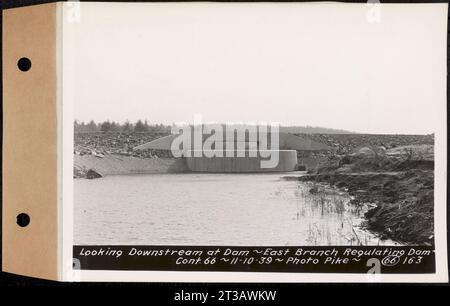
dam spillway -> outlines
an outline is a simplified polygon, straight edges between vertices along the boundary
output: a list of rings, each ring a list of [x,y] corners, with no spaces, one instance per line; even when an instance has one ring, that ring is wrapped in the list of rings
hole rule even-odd
[[[132,149],[137,150],[162,150],[174,152],[179,152],[176,157],[180,157],[184,159],[187,171],[198,172],[223,173],[282,172],[296,171],[298,167],[297,153],[307,151],[328,151],[332,148],[324,144],[307,139],[288,133],[248,133],[244,135],[246,137],[231,137],[231,141],[226,137],[222,137],[218,140],[209,141],[213,134],[200,134],[196,141],[195,133],[189,133],[184,134],[175,134],[159,138],[137,146]],[[205,150],[204,148],[199,150],[207,142],[210,141],[207,151],[214,150],[228,152],[246,151],[244,155],[234,154],[230,156],[224,154],[211,156],[207,154],[191,154],[192,152]],[[267,166],[267,161],[272,159],[275,155],[277,163]],[[264,151],[272,154],[249,154],[255,151],[259,152]],[[182,144],[180,147],[180,139]],[[274,135],[278,137],[271,137]]]

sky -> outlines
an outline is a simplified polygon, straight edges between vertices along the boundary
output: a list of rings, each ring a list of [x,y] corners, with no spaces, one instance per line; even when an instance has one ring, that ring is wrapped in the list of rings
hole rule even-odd
[[[63,75],[65,96],[73,101],[75,118],[82,121],[127,120],[147,119],[151,123],[193,122],[195,114],[200,114],[204,122],[277,122],[283,125],[319,126],[365,133],[394,133],[419,134],[432,133],[445,123],[446,95],[446,58],[447,16],[445,4],[384,5],[375,8],[365,4],[289,3],[87,3],[80,3],[79,20],[67,20],[74,7],[66,7],[63,28]]]

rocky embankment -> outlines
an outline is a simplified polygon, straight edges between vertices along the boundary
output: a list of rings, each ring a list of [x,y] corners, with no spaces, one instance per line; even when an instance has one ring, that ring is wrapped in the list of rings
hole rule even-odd
[[[365,215],[367,220],[365,224],[367,229],[380,234],[381,238],[387,238],[409,244],[421,244],[430,245],[434,243],[434,172],[433,145],[409,145],[385,151],[381,155],[370,148],[364,148],[353,154],[343,156],[329,164],[323,166],[314,173],[297,179],[304,181],[324,182],[346,190],[352,197],[352,204],[359,205],[369,203],[374,206]],[[310,192],[316,192],[314,186]]]
[[[385,134],[319,134],[295,134],[301,137],[313,140],[335,148],[334,154],[351,154],[360,148],[367,147],[377,148],[383,150],[388,150],[398,148],[404,148],[408,146],[427,145],[434,145],[434,134],[422,135],[407,135]]]

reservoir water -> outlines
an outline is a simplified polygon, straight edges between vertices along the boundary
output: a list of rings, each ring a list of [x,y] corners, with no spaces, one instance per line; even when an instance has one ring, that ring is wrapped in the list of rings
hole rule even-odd
[[[321,245],[394,245],[393,241],[384,241],[361,227],[367,207],[357,207],[349,203],[350,199],[347,193],[325,186],[320,186],[320,193],[310,194],[311,184],[283,179],[283,174],[190,174],[168,174],[109,176],[94,180],[82,179],[74,179],[74,243],[78,245],[104,245],[108,244],[153,245],[292,246]]]

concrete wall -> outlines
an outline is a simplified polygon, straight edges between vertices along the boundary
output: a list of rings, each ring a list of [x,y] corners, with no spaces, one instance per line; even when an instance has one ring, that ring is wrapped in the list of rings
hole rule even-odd
[[[189,171],[186,165],[186,162],[184,158],[156,158],[152,159],[148,158],[144,159],[129,156],[111,155],[107,155],[102,158],[91,155],[83,155],[85,156],[74,155],[74,168],[78,169],[82,172],[89,170],[93,170],[102,176],[113,175],[140,174],[176,173]]]
[[[274,168],[261,168],[261,157],[214,157],[210,158],[204,157],[186,157],[187,166],[191,171],[196,172],[228,173],[236,173],[245,172],[249,173],[254,172],[284,172],[295,171],[297,166],[297,154],[295,150],[281,150],[279,153],[279,164]]]

